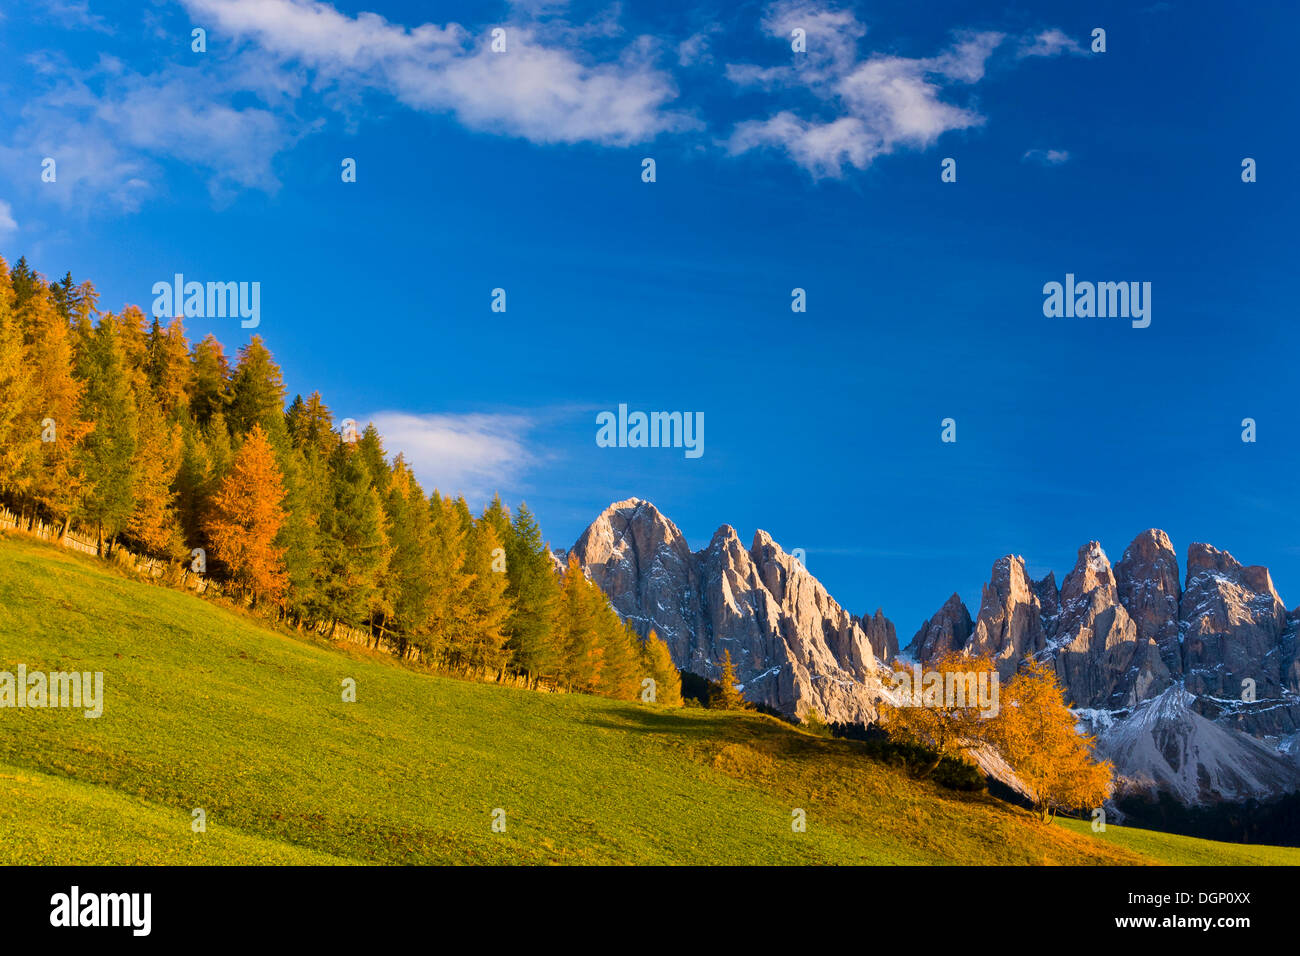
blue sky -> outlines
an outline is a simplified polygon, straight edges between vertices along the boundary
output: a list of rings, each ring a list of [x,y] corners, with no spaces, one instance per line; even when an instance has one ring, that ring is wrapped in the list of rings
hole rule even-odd
[[[48,0],[0,15],[0,255],[96,282],[104,309],[152,302],[151,285],[181,271],[188,279],[261,282],[261,334],[284,368],[290,394],[320,389],[338,418],[375,419],[430,486],[529,501],[555,546],[567,547],[605,504],[634,495],[652,500],[701,548],[722,522],[806,550],[808,567],[850,611],[886,609],[905,640],[956,589],[977,612],[980,588],[998,555],[1022,553],[1033,573],[1069,571],[1078,546],[1097,538],[1115,561],[1139,530],[1165,528],[1181,555],[1198,539],[1270,568],[1285,601],[1300,602],[1295,355],[1296,88],[1289,46],[1300,18],[1281,2],[1231,10],[1208,4],[831,4],[814,0],[684,7],[665,3],[382,4],[209,0],[142,4]],[[1152,322],[1043,316],[1043,285],[1069,273],[1083,280],[1152,282]],[[597,448],[595,415],[618,407],[705,413],[705,450]],[[192,338],[214,331],[232,351],[252,334],[233,319],[191,319]],[[341,182],[342,158],[357,159],[357,183]],[[807,290],[807,313],[791,313],[792,288]],[[1242,158],[1258,161],[1258,182],[1241,182]],[[957,183],[939,181],[945,157],[957,159]],[[57,160],[57,182],[41,182],[42,158]],[[956,419],[957,442],[940,442],[942,419]],[[791,52],[793,27],[806,30],[807,53]],[[506,289],[507,312],[490,311],[492,289]],[[1258,442],[1240,441],[1245,417],[1257,420]],[[642,158],[655,158],[657,182],[641,182]],[[207,30],[207,52],[191,52],[193,28]],[[506,29],[506,53],[489,49],[494,27]],[[1106,52],[1090,52],[1095,27],[1106,29]]]

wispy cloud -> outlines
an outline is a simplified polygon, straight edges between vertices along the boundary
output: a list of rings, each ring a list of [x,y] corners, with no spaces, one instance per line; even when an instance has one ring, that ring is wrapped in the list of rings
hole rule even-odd
[[[1065,54],[1074,55],[1087,55],[1089,50],[1058,28],[1050,28],[1022,38],[1017,51],[1018,57],[1053,57]]]
[[[769,7],[762,26],[771,36],[788,45],[793,29],[805,30],[807,49],[793,65],[768,67],[744,63],[727,64],[726,76],[735,84],[811,95],[811,100],[779,110],[765,119],[747,120],[737,124],[727,143],[732,155],[764,147],[782,150],[814,176],[840,177],[848,166],[864,170],[878,157],[902,147],[927,148],[943,133],[980,125],[984,118],[972,109],[945,101],[941,95],[953,84],[973,84],[983,78],[988,59],[1005,37],[999,32],[959,32],[950,47],[931,57],[916,58],[879,54],[860,56],[858,46],[867,29],[851,12],[808,0],[781,0]]]
[[[88,0],[40,0],[39,5],[50,19],[66,28],[91,30],[110,35],[115,32],[103,17],[91,12]]]
[[[315,127],[297,123],[281,108],[283,76],[273,85],[265,73],[237,60],[206,68],[172,65],[150,74],[136,73],[116,58],[104,55],[92,66],[80,69],[53,57],[33,57],[35,72],[49,80],[47,87],[24,105],[8,142],[0,146],[0,171],[14,182],[24,183],[64,206],[88,207],[106,202],[117,209],[133,211],[158,191],[164,172],[159,163],[170,159],[206,173],[213,196],[222,199],[241,187],[273,191],[280,185],[271,165],[275,156]],[[46,157],[56,160],[56,181],[42,183],[40,160]],[[232,105],[234,98],[252,93],[263,101]]]
[[[647,42],[634,41],[610,58],[598,59],[571,42],[549,43],[547,34],[572,40],[575,30],[561,21],[542,27],[533,22],[503,23],[505,52],[493,51],[492,26],[473,31],[455,23],[407,28],[370,12],[351,17],[318,0],[184,0],[196,19],[209,21],[223,31],[255,42],[262,50],[311,69],[319,83],[386,93],[407,107],[427,112],[450,112],[469,128],[546,143],[592,142],[616,146],[646,141],[663,132],[696,127],[698,121],[668,105],[678,96],[672,76],[652,64]],[[607,20],[594,31],[605,36],[612,32]]]
[[[1023,154],[1022,161],[1054,166],[1066,163],[1070,159],[1070,154],[1067,150],[1049,149],[1030,149]]]
[[[382,435],[387,452],[391,455],[402,454],[426,490],[438,489],[444,494],[463,494],[472,505],[484,503],[494,492],[518,489],[524,474],[539,461],[539,456],[529,448],[526,437],[535,424],[531,417],[515,414],[416,414],[399,411],[379,411],[368,417]]]
[[[208,30],[208,53],[178,53],[172,36],[163,55],[101,56],[93,65],[75,64],[58,55],[35,53],[25,61],[35,79],[0,136],[0,176],[66,206],[132,211],[169,188],[168,177],[199,171],[218,203],[245,189],[277,190],[276,157],[336,119],[354,130],[378,97],[415,112],[450,115],[468,129],[545,144],[589,143],[616,148],[707,129],[702,110],[681,103],[675,73],[689,71],[694,82],[707,83],[727,33],[715,23],[700,20],[680,38],[627,34],[617,2],[571,20],[563,0],[518,0],[504,8],[500,24],[421,23],[410,27],[369,11],[349,14],[322,0],[181,0],[189,23]],[[808,51],[773,63],[729,62],[716,74],[728,93],[769,92],[763,114],[738,118],[717,98],[707,97],[713,140],[732,156],[767,149],[783,154],[816,177],[839,177],[899,148],[926,149],[945,133],[981,126],[985,116],[960,91],[980,82],[1006,35],[996,31],[955,31],[949,45],[924,58],[862,51],[869,30],[851,10],[819,0],[778,0],[767,7],[759,23],[775,50],[788,49],[792,29],[805,30]],[[1019,39],[1018,58],[1086,52],[1059,29],[1046,29]],[[85,0],[42,0],[67,28],[108,28]],[[58,162],[58,183],[40,183],[37,162],[47,155]],[[494,30],[504,30],[505,52],[494,52]]]
[[[715,24],[706,29],[693,33],[679,43],[676,48],[678,65],[684,67],[701,66],[715,62],[710,48],[712,35],[720,31],[721,27]]]
[[[5,236],[13,232],[17,229],[18,225],[12,214],[12,206],[7,202],[0,199],[0,236]]]

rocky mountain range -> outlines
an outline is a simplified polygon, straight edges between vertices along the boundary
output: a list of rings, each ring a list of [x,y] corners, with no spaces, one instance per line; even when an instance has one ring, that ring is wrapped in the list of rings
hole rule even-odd
[[[1098,541],[1086,543],[1058,588],[1054,574],[1032,581],[1021,558],[1010,554],[995,561],[974,618],[956,593],[919,629],[901,656],[927,664],[948,651],[992,657],[1005,680],[1029,657],[1052,661],[1083,728],[1098,735],[1099,751],[1116,764],[1118,794],[1169,793],[1186,804],[1265,798],[1300,789],[1300,661],[1297,654],[1300,607],[1288,613],[1265,567],[1243,566],[1227,552],[1199,542],[1188,547],[1185,581],[1180,582],[1178,558],[1167,535],[1153,528],[1138,535],[1113,567]],[[569,552],[608,596],[616,610],[644,634],[652,628],[665,640],[679,668],[716,679],[723,652],[729,649],[746,697],[800,718],[813,708],[830,721],[863,723],[874,720],[899,648],[895,626],[881,611],[857,617],[840,606],[808,571],[761,530],[746,549],[731,526],[720,526],[707,547],[692,553],[679,529],[648,501],[633,498],[605,508]]]
[[[863,621],[844,610],[798,560],[783,551],[764,531],[757,531],[748,550],[730,525],[719,527],[706,548],[692,553],[682,532],[651,503],[635,498],[612,504],[585,530],[569,553],[604,592],[620,615],[644,634],[653,628],[668,646],[679,669],[717,679],[724,651],[729,651],[746,698],[801,717],[813,707],[830,720],[865,723],[873,721],[883,691],[880,655],[896,653],[897,641],[893,625],[880,613]]]
[[[1084,728],[1099,734],[1099,751],[1116,764],[1119,792],[1152,795],[1163,790],[1190,804],[1265,798],[1300,789],[1300,766],[1295,759],[1300,727],[1300,665],[1297,661],[1296,634],[1300,608],[1288,614],[1265,567],[1244,567],[1226,552],[1199,542],[1188,547],[1186,582],[1180,586],[1178,558],[1166,533],[1153,529],[1139,533],[1113,568],[1098,541],[1085,544],[1058,591],[1052,575],[1032,582],[1020,557],[1006,556],[995,562],[975,621],[955,594],[917,633],[907,651],[924,665],[946,650],[993,657],[1005,677],[1027,656],[1052,661]]]

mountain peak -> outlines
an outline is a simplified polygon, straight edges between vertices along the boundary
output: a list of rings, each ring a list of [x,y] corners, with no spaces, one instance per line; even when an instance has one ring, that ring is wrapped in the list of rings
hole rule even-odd
[[[885,656],[897,647],[892,624],[881,614],[862,622],[846,612],[802,564],[784,551],[766,531],[756,531],[751,549],[745,550],[733,525],[721,524],[706,547],[692,554],[679,530],[649,502],[633,499],[611,505],[591,524],[571,550],[623,619],[644,634],[653,626],[668,646],[677,667],[715,679],[724,651],[729,650],[746,698],[800,716],[815,708],[828,721],[870,722],[882,693],[876,646]]]

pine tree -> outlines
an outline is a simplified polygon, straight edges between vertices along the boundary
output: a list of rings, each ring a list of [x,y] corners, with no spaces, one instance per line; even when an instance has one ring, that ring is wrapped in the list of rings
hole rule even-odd
[[[672,707],[682,706],[681,681],[680,673],[673,663],[669,649],[652,628],[641,646],[641,659],[646,675],[655,681],[655,702]]]
[[[385,580],[389,604],[392,608],[392,624],[401,636],[401,640],[420,644],[430,617],[434,582],[430,553],[432,532],[429,506],[418,483],[402,456],[398,455],[392,465],[392,478],[385,503],[392,553]]]
[[[465,571],[467,530],[453,502],[444,498],[435,490],[429,498],[430,531],[428,559],[432,588],[430,593],[427,623],[422,631],[426,636],[421,643],[432,663],[443,665],[452,663],[456,656],[454,642],[457,637],[458,611],[470,582],[470,575]]]
[[[355,626],[368,625],[372,616],[384,610],[381,584],[389,559],[383,506],[366,467],[351,445],[339,444],[331,461],[329,492],[320,519],[321,542],[320,587],[323,603],[333,621]]]
[[[63,279],[49,285],[48,292],[50,300],[63,320],[64,324],[70,326],[74,320],[74,311],[76,303],[76,290],[70,272],[66,272]]]
[[[217,415],[226,416],[231,400],[230,366],[221,343],[210,333],[194,346],[191,357],[192,371],[190,378],[190,407],[198,423],[205,426]]]
[[[23,255],[15,264],[10,275],[11,287],[13,296],[12,307],[15,311],[22,309],[29,299],[45,293],[46,287],[41,278],[32,270]]]
[[[719,690],[709,699],[709,707],[714,709],[733,710],[744,710],[750,707],[744,699],[738,686],[734,668],[729,649],[725,649],[721,666],[722,670],[719,680]]]
[[[152,322],[146,344],[146,368],[151,391],[165,419],[182,416],[188,411],[189,397],[193,387],[195,369],[189,358],[189,347],[181,318],[174,318],[164,329],[156,319]]]
[[[559,657],[555,641],[556,615],[560,599],[560,581],[550,549],[542,540],[540,529],[526,504],[521,504],[516,513],[506,547],[507,573],[511,583],[510,595],[514,610],[507,624],[508,642],[512,668],[531,679],[553,673]]]
[[[218,478],[203,430],[189,418],[182,423],[180,459],[174,483],[175,505],[178,523],[185,550],[190,551],[195,548],[211,549],[203,525],[211,496],[215,493]]]
[[[368,423],[356,444],[356,452],[369,473],[372,483],[382,498],[386,496],[391,478],[391,473],[387,462],[387,458],[382,439],[373,423]]]
[[[557,619],[558,626],[557,643],[560,649],[558,673],[567,688],[592,693],[600,686],[603,653],[599,631],[598,614],[600,607],[593,599],[590,584],[575,557],[571,555],[562,582],[560,607]]]
[[[503,503],[499,493],[497,493],[481,515],[480,520],[485,521],[492,527],[508,556],[514,545],[513,539],[514,535],[509,511]]]
[[[30,410],[35,402],[35,373],[27,359],[22,330],[15,312],[16,298],[7,264],[0,257],[0,493],[10,495],[21,492],[30,480],[30,461],[36,454],[39,437],[30,418]],[[25,261],[20,259],[18,264],[25,267]]]
[[[242,434],[250,430],[255,423],[261,426],[274,447],[281,448],[287,443],[287,431],[285,423],[285,388],[281,371],[259,336],[255,335],[239,352],[237,364],[231,380],[228,419],[234,434]]]
[[[297,395],[286,415],[287,426],[293,443],[304,451],[308,458],[314,455],[328,461],[340,440],[340,435],[334,431],[332,412],[325,405],[319,392],[313,392],[306,401]]]
[[[506,596],[507,578],[505,572],[494,568],[493,552],[501,546],[493,527],[484,521],[471,526],[466,536],[465,563],[464,568],[468,581],[460,608],[460,622],[457,629],[463,666],[472,671],[499,675],[507,660],[505,624],[510,612],[510,603]]]
[[[333,429],[331,414],[318,393],[313,393],[306,402],[297,395],[284,417],[293,455],[280,456],[286,460],[286,508],[290,516],[282,533],[291,585],[289,609],[300,620],[330,617],[322,587],[324,582],[321,519],[330,497],[330,463],[340,445],[340,437]]]
[[[323,575],[321,516],[326,507],[329,493],[329,471],[327,463],[318,456],[305,454],[303,449],[291,446],[277,450],[277,461],[280,465],[285,489],[284,507],[286,518],[277,538],[277,546],[284,550],[286,572],[289,583],[284,608],[301,623],[305,618],[325,616],[327,612],[320,586]]]
[[[283,566],[283,552],[274,543],[285,516],[281,506],[283,490],[274,452],[265,433],[258,424],[254,424],[235,456],[231,469],[214,496],[205,529],[215,557],[229,570],[232,580],[250,596],[254,604],[263,599],[279,599],[287,582]]]
[[[74,515],[96,529],[99,555],[105,554],[105,540],[111,541],[127,524],[135,508],[136,470],[136,452],[138,437],[138,413],[130,375],[112,317],[105,315],[95,330],[79,363],[78,375],[85,384],[82,416],[95,425],[79,447],[77,467],[83,478],[83,487]]]
[[[176,559],[187,551],[176,510],[174,484],[181,461],[183,430],[179,421],[164,421],[161,410],[146,388],[137,406],[138,435],[133,466],[135,485],[133,491],[134,509],[125,529],[130,537],[141,544],[147,553]]]
[[[30,460],[32,467],[28,489],[34,503],[61,527],[60,540],[66,531],[81,490],[78,453],[81,443],[94,425],[81,418],[81,402],[84,385],[75,377],[72,335],[67,321],[53,294],[30,296],[19,317],[20,325],[27,330],[27,360],[31,367],[39,370],[32,392],[33,403],[29,410],[27,436],[42,435]]]
[[[627,700],[634,699],[639,691],[639,657],[640,641],[638,635],[624,624],[599,588],[591,582],[587,582],[590,590],[590,598],[596,607],[597,627],[601,649],[601,666],[597,691],[606,696]]]
[[[148,323],[142,311],[137,306],[126,306],[120,315],[110,315],[105,317],[113,324],[127,368],[132,372],[133,385],[147,388],[148,376]]]

